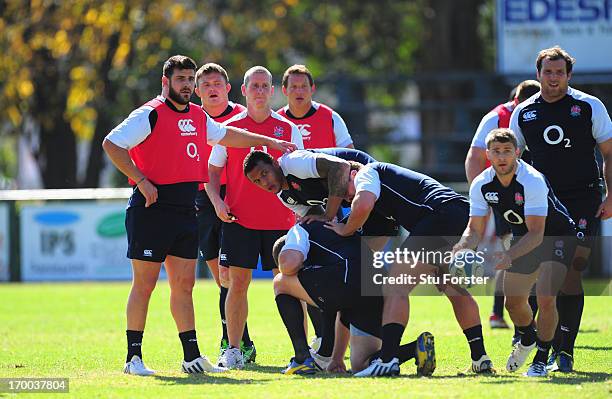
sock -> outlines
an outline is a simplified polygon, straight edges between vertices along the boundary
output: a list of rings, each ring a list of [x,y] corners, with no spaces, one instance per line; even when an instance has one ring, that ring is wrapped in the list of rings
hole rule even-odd
[[[318,312],[321,313],[321,319],[322,329],[320,337],[322,338],[320,347],[317,353],[322,356],[326,357],[330,357],[333,351],[335,338],[335,332],[336,312]]]
[[[558,353],[561,351],[561,347],[563,342],[563,335],[561,329],[562,321],[563,319],[562,314],[564,310],[563,301],[562,297],[565,295],[560,291],[556,299],[556,306],[558,314],[558,322],[556,328],[554,337],[552,343],[552,347],[553,353]]]
[[[538,310],[537,297],[536,295],[530,295],[528,299],[528,302],[530,307],[532,311],[533,318],[536,319],[536,315]]]
[[[584,306],[584,293],[577,295],[567,295],[559,296],[562,312],[559,310],[559,322],[558,324],[561,337],[559,351],[563,351],[573,356],[573,351],[575,342],[579,329]]]
[[[229,341],[227,333],[227,329],[225,311],[225,305],[226,299],[228,292],[228,288],[222,286],[220,289],[219,304],[219,312],[221,321],[222,329],[222,340]]]
[[[184,358],[185,361],[188,362],[192,361],[201,356],[199,350],[197,342],[196,331],[194,330],[190,330],[183,332],[179,333],[179,337],[183,348]]]
[[[529,325],[525,326],[517,326],[517,329],[521,338],[520,343],[524,346],[529,346],[536,342],[536,332],[533,321]]]
[[[493,314],[503,318],[504,310],[504,296],[502,295],[496,295],[495,297],[494,295]]]
[[[538,336],[536,343],[536,350],[537,348],[536,354],[533,360],[533,362],[540,362],[546,364],[548,359],[548,355],[550,347],[551,347],[552,341],[541,341]]]
[[[143,331],[126,330],[127,342],[127,352],[126,363],[128,363],[132,358],[135,355],[142,359],[142,355],[141,348],[143,336]]]
[[[249,335],[248,326],[247,322],[245,320],[245,324],[242,337],[242,341],[244,345],[248,347],[253,345],[253,343]]]
[[[487,355],[484,346],[484,339],[482,333],[482,327],[480,324],[469,328],[463,331],[466,338],[470,347],[471,355],[471,360],[475,361],[479,360],[483,355]]]
[[[304,329],[303,321],[304,317],[302,306],[299,300],[287,294],[279,294],[275,299],[279,313],[290,337],[294,349],[296,362],[301,363],[310,356],[309,349]]]
[[[316,307],[311,305],[307,305],[307,309],[308,315],[311,321],[314,328],[315,335],[318,337],[323,337],[324,331],[324,324],[323,313],[320,309]]]
[[[399,346],[398,356],[399,362],[400,365],[411,359],[416,358],[416,350],[417,342],[416,340],[406,344]],[[381,350],[371,355],[368,361],[368,364],[374,360],[381,357]]]
[[[381,358],[384,363],[387,363],[393,359],[398,357],[399,348],[400,342],[405,328],[406,327],[398,323],[391,323],[385,324],[382,328],[382,339]]]

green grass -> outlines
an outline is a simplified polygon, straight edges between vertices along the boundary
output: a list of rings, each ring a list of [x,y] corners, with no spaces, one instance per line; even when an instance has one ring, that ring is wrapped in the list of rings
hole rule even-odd
[[[291,356],[291,344],[275,308],[270,281],[257,281],[251,286],[249,328],[258,350],[257,364],[242,371],[232,371],[220,377],[190,376],[180,373],[181,348],[169,309],[169,291],[165,282],[160,282],[151,301],[143,348],[145,363],[159,373],[153,377],[135,377],[122,374],[125,352],[124,311],[129,283],[0,284],[0,377],[70,377],[70,396],[89,398],[133,397],[170,398],[202,397],[295,398],[412,397],[451,398],[483,396],[489,398],[567,398],[570,394],[591,399],[610,397],[612,364],[611,297],[587,297],[581,333],[577,339],[576,372],[567,375],[557,374],[545,379],[534,380],[503,371],[510,348],[510,330],[489,330],[487,322],[484,329],[486,347],[499,373],[494,377],[461,376],[469,364],[469,350],[463,335],[455,321],[448,301],[442,297],[416,297],[412,299],[411,320],[403,341],[413,340],[420,331],[429,330],[435,335],[438,367],[432,378],[416,378],[413,364],[404,364],[400,378],[359,380],[343,376],[325,374],[312,377],[286,376],[279,373]],[[195,291],[197,328],[201,351],[216,361],[220,331],[217,312],[218,290],[209,281],[198,281]],[[491,298],[479,296],[481,315],[486,321],[491,305]],[[39,398],[45,395],[19,394],[18,398],[31,396]]]

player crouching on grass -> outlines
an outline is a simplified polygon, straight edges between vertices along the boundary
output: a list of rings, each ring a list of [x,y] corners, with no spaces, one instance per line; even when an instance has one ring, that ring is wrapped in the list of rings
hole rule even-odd
[[[303,311],[300,300],[322,309],[325,314],[334,314],[341,311],[341,321],[350,329],[351,369],[355,373],[367,368],[372,360],[380,356],[381,345],[383,300],[382,296],[361,296],[360,236],[355,234],[342,238],[319,221],[294,225],[285,236],[278,239],[273,248],[273,256],[281,272],[274,279],[275,298],[279,312],[291,339],[295,354],[283,374],[314,374],[318,368],[330,370],[345,370],[343,358],[347,343],[336,342],[331,358],[309,350],[303,325]],[[399,375],[399,365],[414,357],[418,375],[432,375],[436,365],[433,334],[424,331],[415,341],[399,347],[399,362],[392,375]],[[322,348],[326,341],[334,338],[327,336],[327,329],[324,333]]]
[[[504,278],[504,294],[506,298],[506,307],[513,322],[517,326],[520,337],[507,361],[506,369],[513,373],[522,366],[533,349],[538,348],[533,360],[525,376],[542,377],[547,375],[546,362],[558,320],[556,305],[556,295],[562,284],[577,243],[575,225],[563,204],[556,198],[544,176],[534,168],[519,159],[516,137],[511,129],[494,129],[486,137],[487,155],[492,165],[474,179],[470,188],[470,217],[462,239],[453,247],[454,252],[464,248],[476,248],[483,236],[488,212],[491,207],[509,223],[513,236],[512,244],[508,250],[494,253],[493,258],[497,270],[506,270]],[[537,279],[536,293],[539,310],[537,320],[537,333],[534,327],[533,315],[528,300],[531,288]]]

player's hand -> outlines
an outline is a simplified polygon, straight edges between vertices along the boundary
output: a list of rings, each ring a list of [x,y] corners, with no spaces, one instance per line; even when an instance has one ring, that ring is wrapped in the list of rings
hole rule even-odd
[[[168,98],[169,92],[169,80],[166,76],[162,76],[162,87],[161,96],[165,98]]]
[[[157,201],[158,197],[158,192],[156,186],[152,184],[149,180],[145,178],[144,180],[140,182],[137,186],[140,191],[146,200],[145,204],[145,208],[150,206]]]
[[[612,217],[612,197],[608,196],[606,196],[604,200],[599,207],[595,216],[601,218],[601,220],[605,220],[611,217]]]
[[[332,230],[337,234],[341,236],[349,236],[350,234],[346,232],[346,224],[332,221],[329,221],[325,223],[325,227]]]
[[[215,211],[217,215],[220,220],[226,223],[232,223],[237,219],[230,214],[230,210],[226,203],[224,201],[220,201],[220,202],[214,204]]]
[[[492,254],[492,259],[495,265],[495,269],[498,270],[505,270],[511,267],[512,265],[512,260],[508,254],[504,251],[497,251]]]
[[[328,222],[328,221],[332,220],[330,219],[324,215],[307,215],[300,218],[300,223],[304,223],[309,224],[314,221]]]
[[[344,361],[341,359],[332,359],[326,369],[327,372],[336,373],[347,373],[347,370]]]
[[[270,142],[269,147],[273,149],[277,150],[283,153],[289,153],[294,151],[297,150],[297,145],[291,142],[289,142],[272,138],[270,138]]]

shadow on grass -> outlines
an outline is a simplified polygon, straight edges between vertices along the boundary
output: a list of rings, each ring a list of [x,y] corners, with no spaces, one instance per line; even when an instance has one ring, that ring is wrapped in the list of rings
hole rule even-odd
[[[575,346],[575,349],[582,349],[598,351],[605,351],[612,350],[612,346],[593,346],[585,345],[581,345],[579,346]]]
[[[581,329],[579,330],[579,334],[583,334],[598,333],[600,332],[600,330],[595,328],[590,328],[592,329]]]
[[[152,376],[155,379],[169,385],[190,385],[213,384],[232,384],[239,385],[262,384],[271,380],[269,379],[253,379],[235,376],[233,379],[230,372],[229,374],[201,374],[187,375],[180,377],[156,375]]]
[[[608,380],[612,375],[612,374],[601,372],[585,372],[577,371],[566,374],[556,373],[554,372],[549,374],[549,378],[542,378],[526,377],[522,375],[526,370],[512,375],[504,374],[495,376],[488,380],[482,381],[483,383],[492,384],[509,384],[519,382],[537,382],[558,385],[572,385],[603,382]]]
[[[553,378],[547,381],[548,383],[562,385],[570,385],[601,382],[606,381],[612,377],[612,374],[603,372],[592,372],[574,371],[574,372],[566,374],[556,372],[552,374]]]

